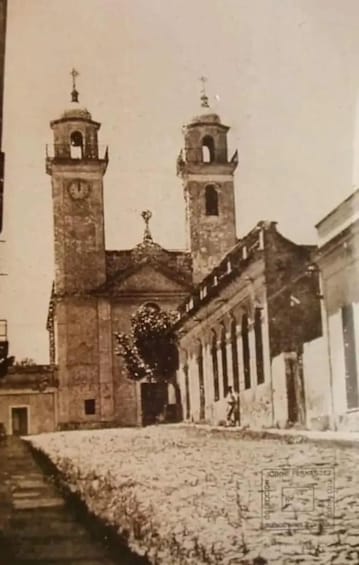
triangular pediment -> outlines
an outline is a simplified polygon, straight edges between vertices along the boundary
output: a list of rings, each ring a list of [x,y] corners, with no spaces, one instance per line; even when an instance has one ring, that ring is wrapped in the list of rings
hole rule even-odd
[[[174,272],[167,271],[165,267],[152,261],[147,261],[142,264],[138,265],[134,268],[126,270],[107,283],[106,288],[111,294],[142,293],[182,293],[188,291],[188,284],[178,275]]]

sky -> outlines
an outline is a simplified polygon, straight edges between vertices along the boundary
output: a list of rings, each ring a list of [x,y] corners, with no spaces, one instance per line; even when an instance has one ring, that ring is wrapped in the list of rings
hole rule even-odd
[[[45,171],[45,146],[52,141],[49,121],[58,118],[69,103],[72,67],[79,71],[78,86],[80,101],[101,124],[100,143],[109,146],[110,162],[105,181],[106,248],[111,249],[131,248],[141,240],[144,226],[139,212],[147,208],[152,211],[151,229],[155,240],[168,249],[186,247],[183,190],[176,173],[176,158],[182,146],[182,126],[199,112],[200,76],[208,77],[207,90],[214,109],[231,128],[229,135],[230,151],[239,150],[239,166],[235,176],[237,231],[240,238],[260,220],[274,220],[282,234],[299,243],[316,243],[315,224],[353,190],[359,180],[359,158],[355,159],[359,138],[359,114],[356,110],[359,88],[359,3],[355,0],[140,0],[10,0],[8,10],[3,146],[6,153],[5,192],[5,217],[2,268],[8,274],[0,280],[1,317],[7,318],[11,353],[19,360],[28,356],[41,363],[49,362],[46,323],[48,301],[54,272],[51,182]]]

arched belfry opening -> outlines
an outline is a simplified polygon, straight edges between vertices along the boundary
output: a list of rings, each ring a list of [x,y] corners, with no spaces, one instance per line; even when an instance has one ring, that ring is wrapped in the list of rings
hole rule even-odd
[[[201,94],[201,113],[196,115],[183,126],[184,146],[177,159],[177,174],[182,178],[186,205],[187,243],[192,254],[193,264],[193,279],[195,283],[199,283],[237,242],[235,213],[234,172],[239,162],[236,153],[229,160],[228,151],[228,138],[229,126],[223,124],[220,117],[210,105],[204,85]],[[203,76],[203,85],[206,81]]]
[[[217,190],[215,186],[210,184],[205,187],[205,207],[207,216],[218,216],[219,214],[218,194]]]
[[[215,159],[215,148],[214,141],[212,137],[208,135],[207,135],[203,138],[202,143],[202,159],[204,163],[210,163],[214,161]]]
[[[70,138],[70,142],[71,158],[74,159],[81,159],[83,156],[83,138],[82,133],[78,131],[74,131],[73,133],[72,131]]]

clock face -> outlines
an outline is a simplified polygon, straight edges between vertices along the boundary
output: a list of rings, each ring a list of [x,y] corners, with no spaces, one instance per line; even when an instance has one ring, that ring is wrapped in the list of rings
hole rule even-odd
[[[90,189],[89,185],[86,181],[79,179],[72,181],[69,186],[69,192],[72,198],[76,200],[84,199],[88,196]]]

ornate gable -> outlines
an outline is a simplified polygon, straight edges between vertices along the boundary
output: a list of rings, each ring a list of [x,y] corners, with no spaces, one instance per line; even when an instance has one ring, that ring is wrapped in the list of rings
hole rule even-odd
[[[187,294],[191,288],[185,283],[181,277],[176,277],[176,274],[169,271],[164,266],[153,260],[145,260],[122,273],[114,277],[112,281],[108,284],[106,289],[108,293],[112,295],[139,294],[156,294],[171,293]]]
[[[151,215],[149,211],[145,211],[142,215],[146,224],[143,241],[131,250],[106,251],[106,265],[107,279],[105,283],[95,290],[95,294],[115,296],[135,295],[168,295],[182,297],[186,296],[192,289],[192,259],[190,253],[183,251],[168,251],[153,241],[148,224]]]

